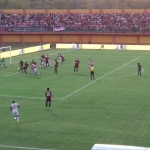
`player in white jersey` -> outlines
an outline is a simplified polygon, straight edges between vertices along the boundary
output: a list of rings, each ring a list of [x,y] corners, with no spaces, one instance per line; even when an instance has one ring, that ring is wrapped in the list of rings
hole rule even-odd
[[[93,62],[90,58],[89,61],[89,65],[88,63],[89,66],[89,70],[93,64]]]
[[[31,68],[31,74],[33,74],[33,70],[34,60],[32,60],[31,64],[30,62]]]
[[[19,115],[18,108],[20,108],[20,105],[16,103],[14,102],[16,101],[12,101],[12,103],[10,107],[10,111],[11,110],[15,120],[16,120],[17,124],[19,121]]]
[[[52,66],[51,58],[47,55],[48,57],[48,61],[51,68]]]
[[[58,53],[57,60],[59,63],[62,63],[62,58],[60,54],[61,53]]]
[[[38,71],[38,66],[35,61],[33,65],[32,64],[33,70],[32,76],[34,76],[36,73],[36,75],[40,75],[42,74],[38,73],[37,69]]]

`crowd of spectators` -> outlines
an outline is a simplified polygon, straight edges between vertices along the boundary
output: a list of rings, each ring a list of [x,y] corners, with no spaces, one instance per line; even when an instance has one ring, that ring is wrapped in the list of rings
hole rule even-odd
[[[108,13],[88,14],[77,14],[73,13],[67,14],[50,14],[46,13],[28,14],[15,14],[1,13],[0,16],[0,32],[38,32],[51,31],[49,32],[62,31],[66,32],[69,31],[78,31],[83,32],[81,31],[90,32],[95,32],[122,33],[145,33],[150,32],[150,14],[146,13],[139,14],[133,13],[114,13],[106,14]]]

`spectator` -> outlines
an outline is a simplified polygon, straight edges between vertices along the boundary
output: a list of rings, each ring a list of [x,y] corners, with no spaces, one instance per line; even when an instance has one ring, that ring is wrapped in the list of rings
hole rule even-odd
[[[51,14],[45,13],[21,14],[1,13],[0,33],[1,32],[38,32],[49,31],[53,32],[53,30],[58,31],[86,31],[84,32],[90,31],[94,32],[123,33],[129,33],[127,32],[136,33],[141,33],[150,32],[150,14],[146,13],[139,14],[133,13],[111,13],[109,14],[105,13],[83,14],[74,14],[76,13],[65,14],[49,13]]]

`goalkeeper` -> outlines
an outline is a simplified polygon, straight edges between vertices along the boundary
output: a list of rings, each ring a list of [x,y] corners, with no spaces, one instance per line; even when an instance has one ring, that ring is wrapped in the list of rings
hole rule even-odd
[[[6,68],[4,56],[0,61],[0,67],[2,65]]]

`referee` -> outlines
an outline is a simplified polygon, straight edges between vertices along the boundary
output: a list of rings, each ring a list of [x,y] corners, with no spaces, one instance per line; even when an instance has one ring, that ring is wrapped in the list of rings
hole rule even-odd
[[[92,64],[90,70],[91,71],[90,76],[91,76],[91,80],[94,79],[94,68]]]

